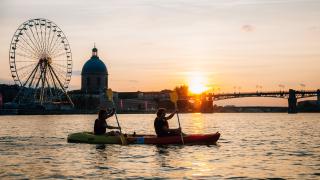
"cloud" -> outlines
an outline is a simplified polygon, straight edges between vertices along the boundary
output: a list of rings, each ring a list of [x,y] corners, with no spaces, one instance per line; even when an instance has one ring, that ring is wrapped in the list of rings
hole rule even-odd
[[[73,70],[72,72],[72,76],[81,76],[81,70]]]
[[[318,26],[313,26],[309,27],[309,30],[315,32],[319,32],[320,31],[320,27]]]
[[[14,83],[13,79],[1,78],[0,79],[0,84],[14,84]]]
[[[111,81],[119,82],[132,83],[139,83],[139,81],[137,80],[132,80],[128,79],[130,80],[118,79],[114,79]]]
[[[243,25],[241,28],[244,32],[252,32],[256,30],[254,29],[256,29],[253,25],[247,24]]]
[[[294,3],[298,3],[303,2],[304,4],[306,0],[237,0],[239,1],[231,0],[222,0],[214,2],[221,5],[230,6],[248,5],[257,5],[274,4],[285,4]],[[312,2],[314,1],[315,2],[318,0],[308,0]]]

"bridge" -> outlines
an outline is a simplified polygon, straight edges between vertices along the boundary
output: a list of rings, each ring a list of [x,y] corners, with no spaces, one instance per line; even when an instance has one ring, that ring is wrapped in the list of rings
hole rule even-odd
[[[298,90],[289,89],[289,91],[279,91],[261,92],[257,92],[231,93],[225,93],[217,94],[211,93],[207,94],[206,98],[210,101],[215,101],[229,99],[237,98],[252,97],[262,97],[279,98],[283,98],[288,99],[288,113],[297,113],[297,99],[299,99],[311,97],[317,97],[317,101],[319,106],[320,106],[320,89],[316,90],[304,90],[296,91]]]

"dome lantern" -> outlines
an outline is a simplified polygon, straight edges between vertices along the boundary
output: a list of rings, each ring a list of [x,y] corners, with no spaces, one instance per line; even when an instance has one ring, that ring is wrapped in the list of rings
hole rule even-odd
[[[95,45],[94,43],[94,48],[92,50],[92,56],[97,56],[98,58],[98,50]]]

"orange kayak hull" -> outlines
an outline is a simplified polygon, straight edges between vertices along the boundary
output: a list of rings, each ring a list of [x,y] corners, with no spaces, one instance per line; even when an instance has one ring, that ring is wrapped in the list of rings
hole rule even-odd
[[[214,144],[218,141],[220,137],[220,133],[218,131],[217,133],[209,134],[194,134],[184,135],[183,138],[183,142],[180,135],[176,136],[158,137],[154,135],[143,135],[129,136],[128,135],[127,140],[129,144],[151,144],[158,145],[177,144],[183,144],[200,145],[202,144],[207,145]]]

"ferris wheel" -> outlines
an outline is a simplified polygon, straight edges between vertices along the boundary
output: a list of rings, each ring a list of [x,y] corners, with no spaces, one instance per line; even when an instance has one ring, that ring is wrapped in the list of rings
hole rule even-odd
[[[59,27],[53,22],[49,20],[41,18],[29,20],[21,24],[15,32],[10,45],[9,58],[10,69],[12,77],[15,83],[21,87],[19,92],[15,99],[16,102],[23,103],[29,103],[33,102],[42,104],[47,103],[57,102],[61,101],[64,95],[66,96],[68,101],[73,105],[72,101],[66,92],[72,75],[72,55],[69,43],[65,35]]]

